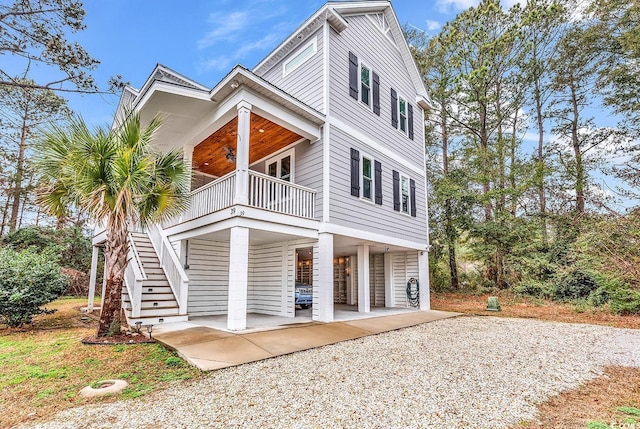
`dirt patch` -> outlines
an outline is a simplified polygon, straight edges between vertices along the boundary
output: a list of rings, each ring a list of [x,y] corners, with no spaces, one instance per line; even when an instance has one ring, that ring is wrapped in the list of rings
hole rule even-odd
[[[630,419],[640,421],[640,417],[631,417],[617,408],[624,407],[640,407],[640,368],[616,367],[607,367],[603,376],[586,383],[577,389],[562,393],[543,403],[538,406],[539,418],[535,421],[523,422],[513,427],[518,429],[565,428],[586,428],[589,422],[598,421],[617,428],[632,427]],[[640,423],[635,425],[640,427]]]
[[[92,336],[84,338],[82,341],[83,344],[92,345],[108,345],[131,344],[137,344],[154,343],[155,340],[144,335],[136,333],[127,332],[119,335],[115,335],[111,336],[103,337]]]
[[[490,316],[532,318],[561,322],[593,324],[624,328],[640,329],[640,316],[623,316],[614,314],[606,309],[582,308],[575,305],[559,303],[547,300],[537,300],[518,296],[508,292],[502,292],[498,294],[501,312],[486,311],[488,296],[495,296],[495,294],[474,295],[458,293],[433,293],[431,297],[431,307],[435,310],[451,311],[482,316]]]

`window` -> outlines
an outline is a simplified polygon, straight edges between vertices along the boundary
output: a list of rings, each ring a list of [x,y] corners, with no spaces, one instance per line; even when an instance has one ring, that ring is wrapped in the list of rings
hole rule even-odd
[[[361,101],[368,106],[371,106],[371,99],[370,95],[371,91],[371,71],[368,67],[361,63],[360,66],[360,94],[361,96],[360,101]]]
[[[292,160],[294,156],[294,151],[291,149],[276,156],[270,159],[265,162],[265,173],[270,176],[289,182],[293,182],[293,169]]]
[[[401,176],[401,211],[408,214],[410,209],[409,204],[410,206],[410,185],[409,178],[405,176]]]
[[[417,217],[416,190],[416,185],[415,181],[393,169],[392,173],[393,177],[393,206],[395,211],[408,214],[413,217]]]
[[[391,92],[391,123],[392,127],[398,129],[406,135],[412,140],[414,139],[413,120],[413,106],[404,98],[398,95],[396,91],[392,87]]]
[[[362,198],[372,200],[372,181],[373,177],[372,172],[372,160],[366,156],[362,156]]]
[[[402,132],[406,133],[407,131],[407,104],[405,99],[399,96],[398,100],[399,122],[399,128]]]
[[[352,98],[360,101],[377,115],[380,116],[380,78],[378,74],[373,71],[370,67],[361,62],[353,52],[349,52],[349,93]]]
[[[361,155],[357,149],[351,148],[351,155],[350,159],[351,171],[351,195],[362,199],[371,201],[378,205],[382,205],[383,196],[382,193],[382,166],[380,162],[367,155]]]
[[[287,76],[290,73],[302,65],[306,61],[314,55],[317,51],[317,42],[316,38],[314,38],[301,48],[286,61],[284,62],[283,67],[283,77]]]

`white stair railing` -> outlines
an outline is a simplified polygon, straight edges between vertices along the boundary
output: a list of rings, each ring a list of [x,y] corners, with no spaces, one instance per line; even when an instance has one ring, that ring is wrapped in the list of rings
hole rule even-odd
[[[148,227],[148,233],[152,244],[159,258],[161,266],[167,278],[179,307],[180,314],[186,314],[188,295],[188,277],[183,267],[170,242],[163,232],[159,225],[152,225]]]
[[[141,301],[143,285],[143,281],[147,279],[147,277],[142,264],[138,256],[138,253],[133,238],[130,233],[128,236],[129,243],[128,262],[125,272],[125,283],[131,306],[131,317],[133,318],[140,317],[141,309]]]

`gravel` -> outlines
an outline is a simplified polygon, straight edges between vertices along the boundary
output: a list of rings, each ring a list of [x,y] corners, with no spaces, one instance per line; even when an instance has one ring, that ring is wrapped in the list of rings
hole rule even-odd
[[[600,375],[605,365],[640,366],[640,331],[598,326],[491,317],[459,317],[439,321],[213,372],[196,382],[184,384],[137,399],[108,404],[84,406],[60,412],[49,422],[30,427],[55,428],[218,428],[502,428],[535,417],[535,404],[559,392],[573,388]]]

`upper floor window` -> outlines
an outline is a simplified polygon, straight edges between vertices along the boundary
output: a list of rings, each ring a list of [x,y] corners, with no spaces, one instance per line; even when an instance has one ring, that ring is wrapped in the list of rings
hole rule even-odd
[[[371,70],[365,65],[361,63],[360,66],[360,100],[367,106],[371,107],[370,93],[371,91]]]
[[[380,206],[382,203],[382,167],[380,162],[367,155],[361,154],[357,149],[351,148],[351,195],[374,202]]]
[[[407,131],[407,103],[405,99],[399,96],[398,100],[399,122],[399,128],[402,132],[406,133]]]
[[[404,98],[398,95],[395,89],[391,88],[391,123],[393,127],[408,135],[410,139],[414,140],[413,115],[413,106]]]
[[[314,38],[302,47],[287,60],[283,64],[283,77],[287,76],[290,73],[299,67],[310,58],[317,52],[317,40],[314,36]]]
[[[371,109],[376,115],[380,115],[380,76],[372,70],[372,68],[360,61],[354,53],[349,52],[349,92],[351,97],[360,101]]]
[[[408,176],[401,175],[401,211],[408,214],[410,209],[410,184]]]
[[[416,186],[415,181],[407,176],[401,174],[397,171],[393,169],[393,194],[394,210],[400,212],[408,214],[413,217],[417,217],[416,190]]]
[[[372,170],[372,160],[366,156],[362,155],[362,198],[372,200],[372,183],[373,179]]]

